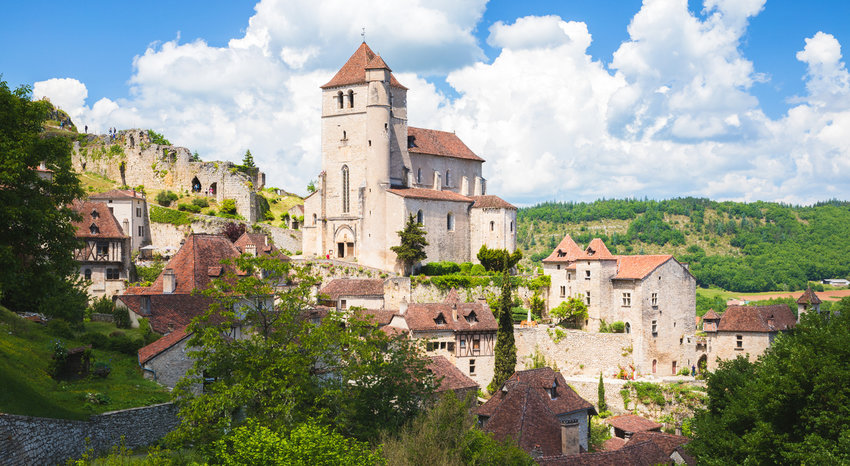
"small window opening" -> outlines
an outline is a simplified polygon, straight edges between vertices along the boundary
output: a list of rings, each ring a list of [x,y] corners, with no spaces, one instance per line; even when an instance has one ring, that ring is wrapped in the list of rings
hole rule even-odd
[[[344,108],[343,98],[343,94],[340,90],[337,94],[338,104],[338,108],[340,109]]]
[[[353,90],[349,90],[348,93],[349,104],[349,108],[353,108],[354,106],[354,94]]]

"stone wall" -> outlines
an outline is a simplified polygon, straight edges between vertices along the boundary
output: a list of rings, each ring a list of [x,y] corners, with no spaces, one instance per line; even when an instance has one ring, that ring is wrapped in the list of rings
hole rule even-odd
[[[87,421],[64,420],[4,414],[0,414],[0,462],[7,466],[64,463],[67,458],[79,458],[89,447],[96,452],[103,452],[120,443],[123,435],[125,447],[132,448],[152,444],[174,429],[178,422],[176,405],[169,403],[111,412],[93,416]]]
[[[514,328],[517,351],[517,370],[524,370],[535,352],[539,351],[546,359],[548,364],[555,364],[564,375],[585,375],[598,377],[600,372],[607,377],[614,377],[621,367],[626,367],[630,364],[634,364],[631,336],[627,334],[597,333],[540,326],[532,328]],[[552,337],[559,329],[563,336],[556,344]]]
[[[177,250],[186,236],[191,233],[201,233],[218,234],[226,224],[233,222],[246,224],[247,231],[259,231],[270,236],[275,246],[279,249],[287,251],[291,254],[300,253],[302,245],[302,230],[293,230],[281,228],[266,224],[253,224],[243,221],[222,218],[202,215],[196,215],[194,220],[191,224],[177,227],[171,224],[151,223],[152,244],[158,248],[169,247]]]
[[[424,303],[443,302],[449,291],[450,290],[442,290],[430,284],[419,284],[412,287],[411,296],[411,302],[416,303]],[[487,286],[479,286],[457,290],[461,300],[471,302],[488,295],[499,296],[501,292],[500,287],[493,285]],[[513,296],[517,296],[524,302],[526,307],[529,300],[534,294],[534,290],[524,287],[519,287],[512,290]],[[546,297],[547,293],[544,289],[542,296]]]

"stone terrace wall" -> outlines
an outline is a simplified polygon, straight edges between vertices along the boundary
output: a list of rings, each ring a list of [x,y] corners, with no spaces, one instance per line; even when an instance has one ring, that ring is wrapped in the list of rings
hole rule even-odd
[[[254,227],[270,236],[276,247],[294,254],[302,250],[302,231],[281,228],[265,224],[253,224],[243,221],[222,218],[202,215],[196,215],[195,220],[189,225],[181,226],[159,223],[151,223],[151,230],[152,244],[157,247],[170,247],[178,250],[182,240],[190,233],[204,233],[217,234],[227,224],[232,222],[246,224],[247,231],[253,231]]]
[[[411,294],[411,302],[416,303],[424,303],[443,302],[449,291],[450,290],[442,290],[430,284],[419,284],[412,287]],[[461,300],[470,301],[489,295],[500,296],[502,290],[497,286],[491,285],[489,286],[478,286],[465,289],[458,289],[458,294]],[[528,301],[533,295],[535,291],[525,287],[520,287],[513,290],[513,296],[518,296],[527,305]],[[544,291],[541,295],[545,297],[548,293]]]
[[[79,421],[0,414],[0,463],[8,466],[64,463],[67,458],[79,458],[89,447],[96,452],[103,452],[120,443],[121,436],[124,436],[124,443],[129,449],[154,443],[176,427],[178,422],[176,406],[171,403],[111,412],[93,416],[87,421]],[[91,441],[87,446],[86,437]]]
[[[600,372],[606,377],[613,377],[618,371],[620,366],[625,367],[633,363],[631,335],[625,334],[584,332],[586,331],[559,329],[566,335],[556,343],[551,336],[557,329],[546,326],[539,326],[534,328],[521,328],[515,327],[514,331],[517,349],[517,369],[522,370],[533,355],[538,349],[550,364],[554,363],[564,375],[595,375],[597,378]]]

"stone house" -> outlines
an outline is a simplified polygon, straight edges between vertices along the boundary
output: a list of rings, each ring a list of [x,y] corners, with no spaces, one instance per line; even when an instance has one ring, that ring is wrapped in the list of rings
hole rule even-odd
[[[502,441],[509,437],[513,438],[521,448],[536,458],[544,457],[576,455],[588,449],[590,417],[597,414],[592,404],[580,397],[566,382],[562,374],[547,367],[515,372],[490,399],[475,411],[484,430],[493,434],[496,439]]]
[[[442,356],[432,356],[428,368],[435,376],[439,381],[439,385],[435,392],[439,395],[449,391],[453,391],[459,400],[465,400],[469,395],[475,396],[479,388],[479,384],[464,374],[454,365],[449,360]]]
[[[145,195],[134,190],[116,190],[93,194],[89,196],[89,200],[105,203],[113,214],[121,226],[124,233],[130,237],[130,249],[132,253],[138,252],[141,247],[151,244],[151,236],[149,216]]]
[[[671,255],[612,255],[600,238],[593,239],[586,248],[579,247],[567,234],[549,256],[543,260],[544,273],[552,278],[549,292],[549,309],[554,308],[571,297],[581,298],[588,306],[588,318],[584,325],[587,330],[598,331],[603,320],[608,324],[619,321],[624,323],[626,333],[632,335],[633,353],[637,371],[645,374],[674,375],[684,367],[689,367],[696,362],[695,343],[696,322],[695,307],[695,279],[684,264],[680,263]]]
[[[486,194],[486,182],[482,175],[483,159],[471,151],[454,133],[410,127],[407,120],[407,88],[400,84],[384,61],[363,43],[331,80],[322,87],[322,171],[318,176],[317,190],[304,200],[303,250],[306,255],[321,256],[330,254],[339,259],[352,260],[376,268],[401,271],[401,267],[390,247],[399,244],[398,231],[402,230],[409,216],[413,216],[427,231],[427,261],[477,262],[476,254],[484,243],[493,248],[505,248],[512,252],[516,244],[516,208],[498,197]]]
[[[344,278],[332,280],[319,290],[318,295],[321,303],[339,310],[344,310],[353,307],[358,307],[373,310],[380,310],[384,308],[385,279],[354,279]]]
[[[78,222],[73,222],[77,238],[83,241],[84,246],[74,251],[75,260],[79,263],[79,274],[89,282],[87,292],[90,298],[111,297],[125,290],[125,282],[129,279],[130,257],[130,239],[123,231],[115,217],[105,203],[91,201],[75,201],[71,207],[83,218]]]
[[[817,313],[820,313],[820,305],[822,301],[810,287],[807,287],[804,293],[796,301],[798,309],[797,320],[798,323],[802,315],[812,310]]]
[[[304,204],[299,204],[290,208],[287,212],[288,216],[286,222],[288,228],[293,229],[299,229],[303,225],[304,219]]]
[[[259,255],[264,256],[273,256],[286,261],[291,260],[288,256],[281,254],[267,235],[260,233],[252,233],[244,232],[233,244],[239,253],[248,254],[255,257]]]
[[[187,354],[187,343],[190,335],[186,330],[186,326],[184,325],[139,350],[138,354],[139,364],[143,371],[145,376],[169,388],[173,388],[182,376],[191,368],[193,361]]]
[[[704,363],[709,370],[716,370],[718,358],[722,360],[733,359],[740,355],[744,355],[751,361],[755,361],[772,343],[777,334],[792,329],[796,324],[796,320],[790,308],[784,304],[763,306],[729,306],[721,316],[711,316],[707,314],[703,318],[703,326],[706,337],[706,352],[700,356],[700,364]]]

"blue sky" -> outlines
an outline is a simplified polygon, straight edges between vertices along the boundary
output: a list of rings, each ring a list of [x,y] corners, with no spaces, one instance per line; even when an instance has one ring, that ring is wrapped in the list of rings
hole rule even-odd
[[[358,46],[360,27],[366,27],[367,42],[383,56],[410,91],[410,124],[454,131],[489,162],[484,167],[491,191],[521,205],[546,200],[589,200],[599,197],[702,195],[720,199],[771,200],[800,203],[848,197],[850,86],[842,52],[850,39],[850,2],[825,1],[725,0],[687,0],[508,1],[358,2],[294,2],[267,0],[259,4],[239,1],[123,2],[15,2],[4,6],[0,37],[8,45],[0,56],[0,72],[10,85],[35,84],[36,96],[46,95],[69,111],[78,123],[102,131],[107,127],[150,126],[207,158],[238,160],[248,147],[269,175],[269,183],[299,192],[320,169],[318,88]]]

